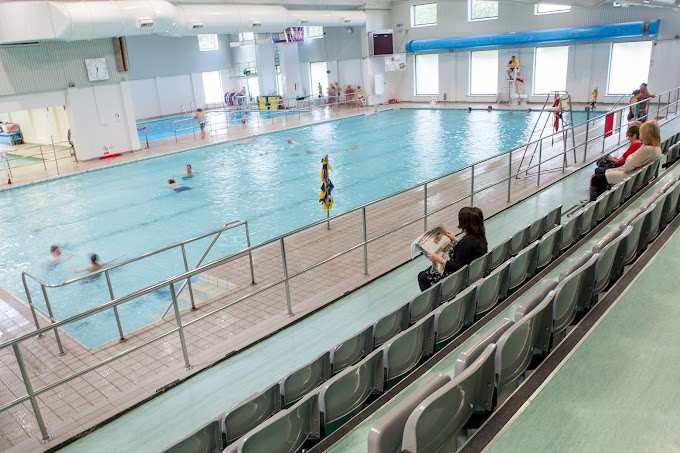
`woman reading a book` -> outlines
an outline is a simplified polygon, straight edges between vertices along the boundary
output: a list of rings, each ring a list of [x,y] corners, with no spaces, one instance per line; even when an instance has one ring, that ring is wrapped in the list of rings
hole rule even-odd
[[[454,234],[441,227],[431,231],[435,234],[442,234],[444,238],[451,240],[451,246],[445,248],[443,252],[430,252],[423,248],[423,253],[432,262],[432,266],[418,274],[418,282],[421,290],[424,291],[444,278],[487,253],[488,246],[485,233],[483,213],[479,208],[465,207],[460,210],[458,216],[459,228],[466,234],[458,241]]]

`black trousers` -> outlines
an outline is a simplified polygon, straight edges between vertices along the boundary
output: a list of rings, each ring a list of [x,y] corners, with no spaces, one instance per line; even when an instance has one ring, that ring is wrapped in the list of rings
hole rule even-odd
[[[590,201],[596,200],[602,193],[606,192],[609,188],[609,184],[604,173],[605,172],[597,172],[591,177],[590,186]]]

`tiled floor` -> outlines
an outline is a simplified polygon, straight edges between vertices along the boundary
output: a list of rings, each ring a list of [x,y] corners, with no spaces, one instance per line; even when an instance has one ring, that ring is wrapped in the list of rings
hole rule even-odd
[[[257,284],[251,287],[247,255],[209,270],[210,275],[230,283],[228,291],[200,304],[197,311],[184,311],[181,316],[183,323],[194,322],[184,329],[192,370],[185,370],[178,335],[174,333],[40,395],[38,400],[50,434],[58,440],[83,430],[128,406],[153,394],[156,389],[199,370],[265,336],[314,309],[322,306],[375,277],[394,268],[409,258],[409,244],[423,229],[422,220],[417,220],[424,210],[424,190],[417,188],[366,208],[368,238],[377,238],[368,245],[369,276],[364,275],[363,248],[359,247],[320,266],[300,274],[305,269],[361,242],[363,235],[361,211],[351,213],[332,220],[330,231],[322,224],[289,237],[285,241],[293,316],[287,314],[280,245],[272,242],[253,251]],[[176,321],[171,314],[167,320],[137,332],[125,334],[129,339],[123,343],[114,343],[93,351],[87,350],[61,332],[66,354],[59,356],[53,336],[49,333],[40,339],[33,338],[22,343],[21,349],[33,387],[39,389],[122,352],[133,349],[176,328]],[[474,204],[482,208],[487,216],[507,206],[508,182],[492,186],[494,180],[516,173],[521,156],[517,153],[510,162],[508,156],[490,160],[475,169],[475,187],[490,187],[475,196]],[[462,200],[428,218],[429,225],[441,223],[452,225],[459,208],[470,203],[471,172],[462,172],[427,186],[427,206],[430,213],[455,200]],[[40,435],[28,401],[0,415],[0,450],[15,446],[21,450],[35,450]],[[0,339],[4,341],[32,329],[28,310],[8,294],[0,294]],[[11,348],[0,350],[0,404],[7,404],[26,393]],[[537,190],[537,177],[510,179],[511,202],[517,201]],[[541,186],[555,181],[564,175],[561,157],[542,166]],[[603,145],[593,142],[588,149],[589,161],[601,152]],[[544,159],[560,154],[561,148],[543,150]],[[411,223],[395,232],[396,226]],[[206,316],[210,311],[218,309],[217,314]],[[245,296],[257,291],[262,291],[251,297]]]

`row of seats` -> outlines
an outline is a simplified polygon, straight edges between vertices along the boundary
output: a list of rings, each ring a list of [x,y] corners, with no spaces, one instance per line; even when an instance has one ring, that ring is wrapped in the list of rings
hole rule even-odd
[[[206,452],[221,451],[226,444],[229,451],[260,451],[251,446],[260,442],[258,438],[242,437],[255,427],[264,428],[263,422],[275,424],[278,419],[286,419],[288,427],[298,429],[304,426],[290,423],[289,417],[295,418],[310,405],[314,407],[323,427],[306,432],[295,438],[300,441],[319,439],[322,434],[327,434],[360,408],[374,395],[380,393],[413,369],[423,360],[506,297],[518,284],[509,285],[507,279],[513,274],[515,283],[532,276],[537,266],[533,262],[533,253],[526,253],[527,244],[531,241],[530,250],[544,248],[541,244],[554,241],[550,238],[540,239],[560,221],[562,207],[558,207],[479,259],[448,277],[367,328],[265,390],[251,397],[171,448],[165,453]],[[314,389],[318,390],[315,402],[304,396]],[[555,245],[550,245],[550,261],[554,256]],[[377,360],[380,364],[379,371],[373,371]],[[277,428],[266,428],[271,432]]]
[[[662,148],[662,153],[666,155],[666,161],[665,166],[667,167],[671,165],[680,158],[680,133],[677,133],[665,141],[664,142]]]
[[[468,429],[476,427],[480,420],[490,413],[520,385],[529,369],[535,367],[566,334],[577,318],[577,312],[586,312],[598,299],[624,272],[624,267],[633,263],[636,259],[680,211],[680,180],[676,179],[664,186],[656,196],[595,245],[593,249],[574,262],[558,279],[545,282],[536,296],[518,306],[513,321],[503,320],[492,333],[460,355],[456,363],[453,378],[446,375],[435,376],[402,401],[373,425],[368,436],[368,453],[391,453],[404,451],[412,453],[454,451],[466,440]],[[584,212],[573,216],[583,220]]]
[[[307,440],[316,439],[332,431],[366,403],[374,395],[396,382],[442,345],[451,340],[465,327],[486,313],[540,269],[548,264],[565,248],[560,224],[561,212],[560,206],[519,232],[484,256],[433,286],[400,308],[286,377],[266,390],[253,396],[208,425],[166,451],[171,453],[221,451],[225,444],[228,451],[257,451],[262,439],[257,433],[265,432],[268,439],[289,439],[291,435],[276,431],[279,421],[290,428],[316,427],[308,431],[297,432],[295,444],[283,449],[294,451]],[[305,411],[311,406],[321,425],[291,423],[290,417],[297,419],[301,411]],[[310,391],[317,396],[311,402]],[[377,362],[381,371],[374,371]]]

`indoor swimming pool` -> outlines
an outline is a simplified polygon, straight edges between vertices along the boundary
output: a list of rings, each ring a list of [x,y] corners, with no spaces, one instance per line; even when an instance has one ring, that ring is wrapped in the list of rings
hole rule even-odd
[[[199,132],[198,124],[193,114],[176,115],[150,120],[141,121],[137,123],[137,127],[139,138],[142,143],[148,138],[149,142],[163,139],[174,138],[176,133],[178,137],[191,135]],[[215,128],[222,129],[236,125],[240,125],[245,112],[239,111],[228,112],[226,111],[211,111],[206,113],[208,124],[208,130],[210,130],[212,124]],[[293,111],[278,110],[276,111],[253,111],[247,113],[251,121],[256,121],[265,120],[291,114],[297,115],[297,111]]]
[[[423,109],[399,109],[371,115],[362,115],[210,146],[8,190],[0,192],[0,262],[0,286],[24,299],[20,275],[25,270],[53,284],[78,275],[73,271],[86,266],[88,253],[98,253],[103,262],[130,258],[220,227],[224,223],[241,218],[249,222],[253,245],[324,217],[318,201],[320,158],[329,153],[332,163],[336,214],[502,152],[526,141],[539,114],[522,111],[478,111]],[[182,259],[176,250],[111,273],[117,297],[183,271]],[[106,282],[97,277],[49,294],[57,320],[107,301]],[[169,302],[167,290],[120,307],[120,314],[126,333],[159,319]],[[95,347],[117,338],[116,324],[111,310],[66,327],[66,331],[87,347]],[[245,247],[242,231],[224,234],[209,257],[215,258]],[[48,259],[50,244],[62,245],[67,259],[55,266]],[[194,265],[210,239],[189,246],[190,263]],[[167,178],[176,177],[192,190],[177,193],[167,187]],[[190,180],[180,180],[186,164],[191,163],[196,175]],[[574,120],[578,124],[586,119],[582,111]],[[42,300],[33,300],[40,307]]]

